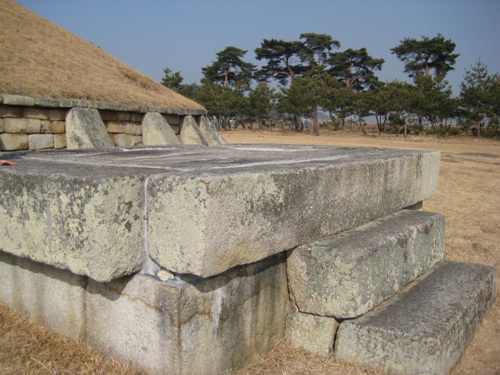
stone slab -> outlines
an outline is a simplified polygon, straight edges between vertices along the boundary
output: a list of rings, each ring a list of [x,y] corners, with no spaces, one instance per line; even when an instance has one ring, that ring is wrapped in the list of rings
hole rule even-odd
[[[293,306],[287,315],[285,336],[288,343],[294,347],[304,349],[312,353],[329,357],[333,356],[333,347],[335,335],[339,324],[334,318],[326,317],[299,312],[295,306]]]
[[[80,149],[106,147],[113,147],[113,144],[108,135],[104,124],[97,109],[91,108],[72,108],[68,113],[66,119],[66,127],[67,149]]]
[[[8,105],[34,106],[35,104],[35,99],[27,96],[20,95],[2,94],[3,100],[3,104]]]
[[[87,302],[87,339],[89,344],[104,353],[124,362],[131,362],[138,367],[154,374],[218,375],[233,372],[249,364],[259,356],[271,350],[284,336],[286,310],[288,303],[286,280],[285,257],[278,255],[260,262],[236,268],[216,277],[204,279],[182,275],[166,281],[140,274],[104,284],[90,281]]]
[[[96,168],[91,165],[65,164],[46,158],[43,152],[17,158],[13,152],[10,159],[20,161],[23,165],[16,166],[16,170],[10,174],[2,167],[0,174],[0,250],[16,255],[69,270],[78,275],[86,275],[100,281],[108,281],[140,270],[144,259],[142,235],[143,228],[142,217],[143,212],[144,180],[141,176],[122,176],[113,173],[103,176],[95,172]],[[26,159],[37,155],[42,158],[35,161]]]
[[[160,266],[176,273],[187,273],[205,277],[215,275],[237,265],[251,263],[302,244],[358,226],[426,199],[434,194],[438,178],[440,157],[438,152],[316,146],[266,145],[225,145],[209,147],[180,145],[169,146],[81,150],[52,150],[41,153],[12,153],[19,165],[15,168],[0,168],[0,245],[4,251],[50,264],[103,281],[136,271],[141,259],[148,253]]]
[[[208,146],[209,144],[200,128],[192,116],[185,116],[181,122],[181,128],[179,137],[182,144],[197,145],[203,145]]]
[[[156,112],[148,112],[144,117],[142,124],[142,129],[143,141],[144,145],[173,145],[181,143],[167,121],[160,113]]]
[[[34,262],[28,259],[19,257],[0,251],[0,303],[23,314],[28,317],[39,322],[54,331],[76,340],[85,338],[86,327],[85,308],[85,292],[88,281],[87,277],[77,276],[66,270],[62,270],[42,263]]]
[[[0,150],[4,150],[8,151],[13,150],[19,150],[28,149],[28,134],[16,134],[2,133],[0,136]]]
[[[333,237],[301,246],[290,253],[287,270],[291,295],[300,311],[319,315],[345,319],[357,317],[367,312],[398,292],[403,287],[428,270],[444,257],[445,248],[444,239],[445,224],[443,216],[439,214],[412,210],[404,210]]]
[[[206,116],[200,116],[200,122],[199,126],[200,130],[206,139],[209,146],[218,145],[228,143],[224,139],[220,133],[212,123]]]
[[[404,292],[385,303],[377,309],[359,318],[342,322],[338,330],[335,346],[335,358],[359,363],[364,366],[400,374],[446,374],[455,366],[477,327],[488,310],[497,292],[497,268],[478,264],[443,261]]]
[[[54,138],[53,134],[32,134],[28,136],[28,141],[29,149],[32,150],[44,149],[53,148],[54,146]]]
[[[5,129],[7,133],[24,133],[28,134],[35,133],[40,133],[41,127],[41,122],[39,119],[21,118],[4,118]]]

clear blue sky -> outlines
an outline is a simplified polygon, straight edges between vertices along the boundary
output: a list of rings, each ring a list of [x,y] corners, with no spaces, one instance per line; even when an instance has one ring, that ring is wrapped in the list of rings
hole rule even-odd
[[[457,44],[455,52],[460,54],[454,69],[447,77],[457,95],[465,70],[479,59],[488,66],[490,74],[500,72],[500,0],[366,0],[337,1],[331,0],[151,0],[16,0],[21,4],[58,25],[91,42],[131,66],[157,80],[163,78],[163,68],[168,67],[173,71],[180,71],[185,83],[199,82],[202,77],[201,68],[215,61],[216,53],[228,46],[234,46],[248,51],[245,60],[258,64],[254,57],[254,51],[264,39],[298,40],[301,33],[327,33],[341,43],[340,51],[350,48],[358,49],[365,46],[372,57],[385,59],[383,70],[377,74],[381,80],[408,80],[402,63],[389,51],[407,37],[420,39],[422,35],[432,37],[440,33]]]

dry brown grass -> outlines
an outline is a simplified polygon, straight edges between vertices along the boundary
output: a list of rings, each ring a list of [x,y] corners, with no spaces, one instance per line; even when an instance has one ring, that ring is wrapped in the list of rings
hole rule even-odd
[[[54,333],[35,322],[23,318],[19,314],[0,305],[0,375],[78,375],[82,374],[109,375],[140,375],[138,371],[110,359],[106,359],[99,353],[82,343],[76,342]]]
[[[439,184],[435,196],[424,203],[424,210],[443,213],[446,221],[446,258],[461,261],[484,263],[500,269],[500,142],[467,138],[440,139],[432,137],[410,137],[406,139],[394,136],[365,136],[348,132],[327,134],[317,137],[307,133],[299,134],[293,132],[232,130],[222,134],[229,143],[276,143],[387,147],[406,149],[438,150],[442,152],[442,159]],[[82,345],[71,342],[15,315],[7,325],[2,322],[13,313],[0,308],[0,369],[9,368],[13,374],[105,374],[139,374],[111,362],[105,362],[97,353]],[[353,365],[340,363],[293,348],[282,342],[273,351],[245,369],[239,371],[237,375],[288,375],[381,374]],[[478,374],[483,375],[500,375],[500,298],[497,298],[488,314],[480,326],[452,375]],[[73,358],[68,362],[58,362],[61,357]],[[45,368],[54,369],[49,372],[43,372]],[[102,371],[100,365],[107,370]]]
[[[424,202],[424,210],[443,214],[446,222],[446,258],[451,260],[480,263],[493,266],[500,270],[500,141],[459,137],[443,139],[430,136],[410,136],[406,139],[400,136],[371,134],[367,136],[354,132],[331,132],[323,131],[323,135],[317,137],[309,133],[300,134],[293,132],[277,130],[269,131],[232,130],[221,133],[229,143],[276,143],[379,147],[406,149],[435,150],[442,152],[442,160],[438,186],[435,196]],[[500,298],[497,298],[487,316],[483,321],[452,375],[478,374],[483,375],[500,375]],[[287,363],[287,368],[294,368],[286,374],[297,374],[310,375],[317,374],[316,369],[306,370],[301,360],[290,359]],[[277,365],[273,372],[261,372],[265,374],[283,374]],[[240,375],[254,375],[260,372],[245,372]],[[345,370],[340,370],[339,375]]]
[[[108,54],[99,48],[64,29],[39,16],[11,0],[0,0],[0,93],[26,95],[34,97],[62,98],[154,106],[165,106],[177,108],[203,109],[200,105],[172,91],[151,78],[141,73]]]

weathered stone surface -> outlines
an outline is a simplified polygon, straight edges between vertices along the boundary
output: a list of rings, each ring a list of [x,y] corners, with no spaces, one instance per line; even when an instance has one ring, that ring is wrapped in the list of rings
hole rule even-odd
[[[304,349],[312,353],[327,356],[333,356],[333,347],[335,335],[339,324],[334,318],[318,316],[312,314],[302,313],[293,306],[291,311],[289,311],[287,315],[285,336],[291,346]]]
[[[51,98],[35,98],[35,106],[42,107],[59,107],[59,100]]]
[[[18,311],[32,319],[36,320],[51,329],[73,339],[83,339],[85,335],[85,290],[88,278],[75,275],[68,271],[59,269],[42,263],[35,262],[0,251],[0,303],[10,308]]]
[[[170,126],[163,116],[157,112],[148,112],[144,117],[142,123],[142,127],[143,145],[171,145],[180,144],[179,140]]]
[[[181,122],[180,139],[182,144],[203,145],[207,146],[208,142],[198,126],[198,125],[192,116],[188,115],[183,118]]]
[[[28,136],[28,141],[29,149],[31,150],[44,149],[53,148],[54,146],[54,138],[52,134],[32,134]]]
[[[88,108],[72,108],[68,113],[66,119],[66,130],[67,148],[70,149],[92,148],[107,147],[114,147],[107,133],[98,111],[96,109]]]
[[[48,110],[43,108],[35,107],[25,107],[23,111],[23,117],[27,118],[44,120],[48,119]]]
[[[40,133],[41,127],[41,122],[39,119],[19,118],[5,118],[4,121],[5,132],[10,133]]]
[[[4,122],[2,118],[0,118],[0,133],[3,133],[4,131]]]
[[[116,121],[109,121],[106,125],[106,129],[108,133],[120,133],[122,132],[121,123]]]
[[[66,140],[66,134],[55,134],[53,135],[54,139],[54,148],[57,149],[66,148],[67,145]]]
[[[19,106],[4,105],[0,105],[0,117],[3,118],[9,117],[14,118],[22,117],[23,108]]]
[[[439,214],[410,210],[403,210],[397,213],[327,239],[301,246],[290,253],[287,270],[291,295],[300,311],[343,319],[352,318],[362,315],[396,293],[407,284],[428,270],[444,257],[444,217]]]
[[[114,134],[114,144],[117,146],[123,147],[130,146],[134,146],[135,144],[136,138],[134,135],[122,134]]]
[[[123,123],[122,124],[122,132],[125,134],[132,135],[136,135],[137,133],[137,128],[140,127],[137,124],[129,122],[125,122]]]
[[[52,161],[53,166],[48,166],[44,160],[44,154],[37,153],[32,156],[42,158],[37,162],[19,159],[19,164],[11,174],[2,167],[0,184],[0,250],[58,267],[69,269],[75,274],[86,275],[100,281],[108,281],[121,276],[130,274],[140,269],[144,258],[142,247],[142,225],[143,179],[138,177],[98,173],[91,167],[58,164],[57,159]]]
[[[340,324],[335,345],[335,358],[342,360],[357,362],[363,365],[401,374],[447,374],[457,362],[479,323],[488,310],[497,292],[497,270],[493,267],[477,264],[443,261],[408,289],[385,303],[379,308],[357,319],[344,321]]]
[[[46,133],[55,134],[60,134],[65,132],[65,122],[63,121],[53,121],[45,120],[41,122],[41,133],[43,133],[48,134]]]
[[[67,110],[61,109],[50,109],[49,108],[48,113],[49,120],[54,121],[65,121],[67,113]]]
[[[7,244],[2,238],[9,238],[5,251],[26,256],[37,253],[38,259],[65,268],[67,251],[97,264],[102,256],[110,263],[123,264],[134,253],[146,251],[163,267],[177,273],[190,273],[205,277],[218,274],[237,265],[251,263],[296,246],[358,226],[428,198],[434,193],[438,177],[440,156],[438,152],[310,146],[262,145],[226,145],[207,147],[179,145],[116,149],[51,151],[19,155],[17,168],[0,168],[1,197],[0,212],[0,244]],[[68,235],[71,243],[45,255],[36,243],[50,243],[49,237],[65,239]],[[6,233],[11,224],[18,237],[11,237]],[[144,215],[144,231],[139,230],[140,218]],[[29,234],[32,230],[38,237],[31,239]]]
[[[3,98],[3,103],[7,105],[11,105],[30,106],[34,106],[35,102],[35,99],[27,96],[18,95],[2,94]]]
[[[284,335],[286,309],[288,301],[286,282],[285,259],[279,255],[258,263],[233,269],[221,275],[207,279],[191,277],[178,277],[163,282],[150,276],[140,274],[105,284],[90,281],[87,308],[88,343],[102,352],[123,361],[130,362],[152,373],[198,375],[216,375],[237,370],[271,349]]]
[[[227,143],[221,135],[213,125],[207,118],[206,116],[200,116],[200,123],[199,127],[207,142],[209,146],[218,145]]]
[[[180,126],[181,119],[180,116],[176,115],[172,115],[164,114],[163,115],[167,121],[171,126],[175,125]]]
[[[62,108],[77,108],[75,107],[82,108],[89,108],[89,102],[87,101],[76,99],[60,99],[59,102],[59,107]]]
[[[28,149],[28,134],[14,134],[4,133],[0,135],[0,150],[10,151],[11,150],[21,150]]]
[[[141,123],[144,115],[138,111],[139,112],[134,112],[130,113],[130,121],[137,123]]]
[[[100,109],[99,112],[100,115],[102,120],[105,121],[114,122],[118,121],[117,118],[117,113],[116,111],[106,110]]]

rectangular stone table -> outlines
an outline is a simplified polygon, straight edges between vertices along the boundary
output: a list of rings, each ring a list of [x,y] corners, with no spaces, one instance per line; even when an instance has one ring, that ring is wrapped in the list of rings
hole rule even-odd
[[[217,275],[235,266],[254,262],[302,244],[358,226],[429,198],[436,190],[440,159],[439,152],[317,146],[273,145],[227,145],[210,147],[172,146],[13,153],[8,156],[20,164],[15,167],[0,167],[0,250],[61,268],[105,282],[139,271],[150,257],[160,267],[179,274],[192,274],[202,277]]]

